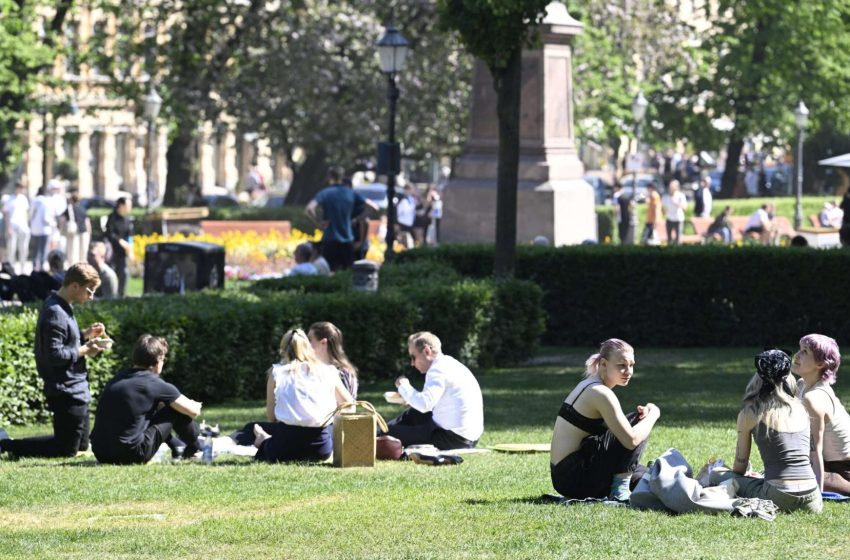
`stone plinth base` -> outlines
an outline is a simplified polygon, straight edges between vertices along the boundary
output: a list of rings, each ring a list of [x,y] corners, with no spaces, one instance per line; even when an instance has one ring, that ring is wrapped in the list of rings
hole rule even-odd
[[[545,236],[554,246],[579,244],[587,240],[597,241],[597,228],[593,187],[580,179],[571,180],[551,181],[540,184],[521,182],[518,193],[517,226],[517,244],[529,244],[538,236]],[[455,179],[451,181],[444,193],[443,217],[440,233],[441,243],[495,243],[496,195],[495,180],[483,180]]]

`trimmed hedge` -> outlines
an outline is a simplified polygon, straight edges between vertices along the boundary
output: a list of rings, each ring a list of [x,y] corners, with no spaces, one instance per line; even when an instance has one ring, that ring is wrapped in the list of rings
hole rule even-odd
[[[845,295],[845,282],[850,276],[850,251],[779,248],[703,246],[664,248],[589,246],[553,248],[523,246],[517,249],[516,277],[536,282],[544,290],[544,307],[548,316],[544,342],[560,345],[595,345],[609,337],[621,337],[634,344],[663,346],[794,345],[803,334],[820,332],[850,343],[850,303]],[[462,275],[482,279],[492,274],[493,247],[455,245],[400,253],[399,262],[434,261],[450,265]]]
[[[279,338],[292,326],[308,327],[313,322],[326,320],[335,323],[344,333],[347,353],[360,370],[361,380],[392,378],[409,368],[405,337],[418,330],[432,330],[442,339],[445,351],[475,368],[512,364],[531,356],[544,327],[541,289],[533,283],[521,281],[506,282],[461,280],[451,270],[441,277],[430,263],[420,263],[393,271],[386,267],[386,284],[376,295],[351,290],[350,275],[343,274],[328,278],[296,278],[257,283],[251,291],[200,292],[179,296],[158,296],[91,303],[75,309],[81,327],[101,320],[116,343],[110,352],[88,360],[90,382],[95,396],[117,370],[130,365],[131,347],[140,334],[148,332],[167,337],[170,349],[163,376],[188,395],[207,402],[264,397],[266,369],[278,359]],[[32,352],[37,308],[23,308],[0,313],[0,361],[0,425],[43,419],[44,402]],[[427,281],[395,287],[415,277]]]

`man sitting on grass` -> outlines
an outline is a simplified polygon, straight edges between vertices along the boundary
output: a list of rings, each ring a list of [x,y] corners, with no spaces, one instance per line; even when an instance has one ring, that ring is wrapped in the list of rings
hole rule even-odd
[[[91,439],[93,452],[100,463],[137,464],[149,462],[163,442],[169,444],[173,451],[191,458],[199,449],[199,426],[193,420],[201,413],[202,403],[187,398],[173,385],[159,378],[167,357],[168,345],[165,339],[144,333],[136,342],[133,351],[133,367],[119,373],[106,385],[98,405]],[[171,435],[172,429],[186,444],[177,443]]]
[[[452,357],[442,354],[440,338],[429,332],[418,332],[408,338],[408,349],[413,367],[425,375],[425,384],[421,392],[415,390],[404,375],[395,380],[399,393],[411,407],[389,424],[388,434],[401,440],[404,446],[419,444],[431,444],[442,450],[475,447],[483,432],[483,401],[479,384],[469,369]]]

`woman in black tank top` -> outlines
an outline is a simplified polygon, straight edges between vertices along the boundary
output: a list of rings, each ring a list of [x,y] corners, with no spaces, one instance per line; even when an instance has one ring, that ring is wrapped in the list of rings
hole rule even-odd
[[[632,377],[634,364],[634,349],[627,343],[618,339],[609,339],[602,344],[598,353],[591,356],[586,363],[585,379],[574,388],[562,405],[555,423],[550,460],[551,475],[554,488],[563,495],[572,498],[611,498],[623,501],[628,499],[633,477],[636,483],[642,473],[638,466],[651,430],[660,416],[660,410],[652,403],[637,407],[635,412],[625,414],[613,392],[614,387],[627,385]]]

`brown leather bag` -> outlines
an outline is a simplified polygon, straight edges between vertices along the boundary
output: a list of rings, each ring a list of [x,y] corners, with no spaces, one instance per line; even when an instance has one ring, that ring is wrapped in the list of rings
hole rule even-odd
[[[376,438],[376,458],[380,460],[398,460],[402,457],[403,451],[403,446],[401,440],[389,435],[383,435]]]

